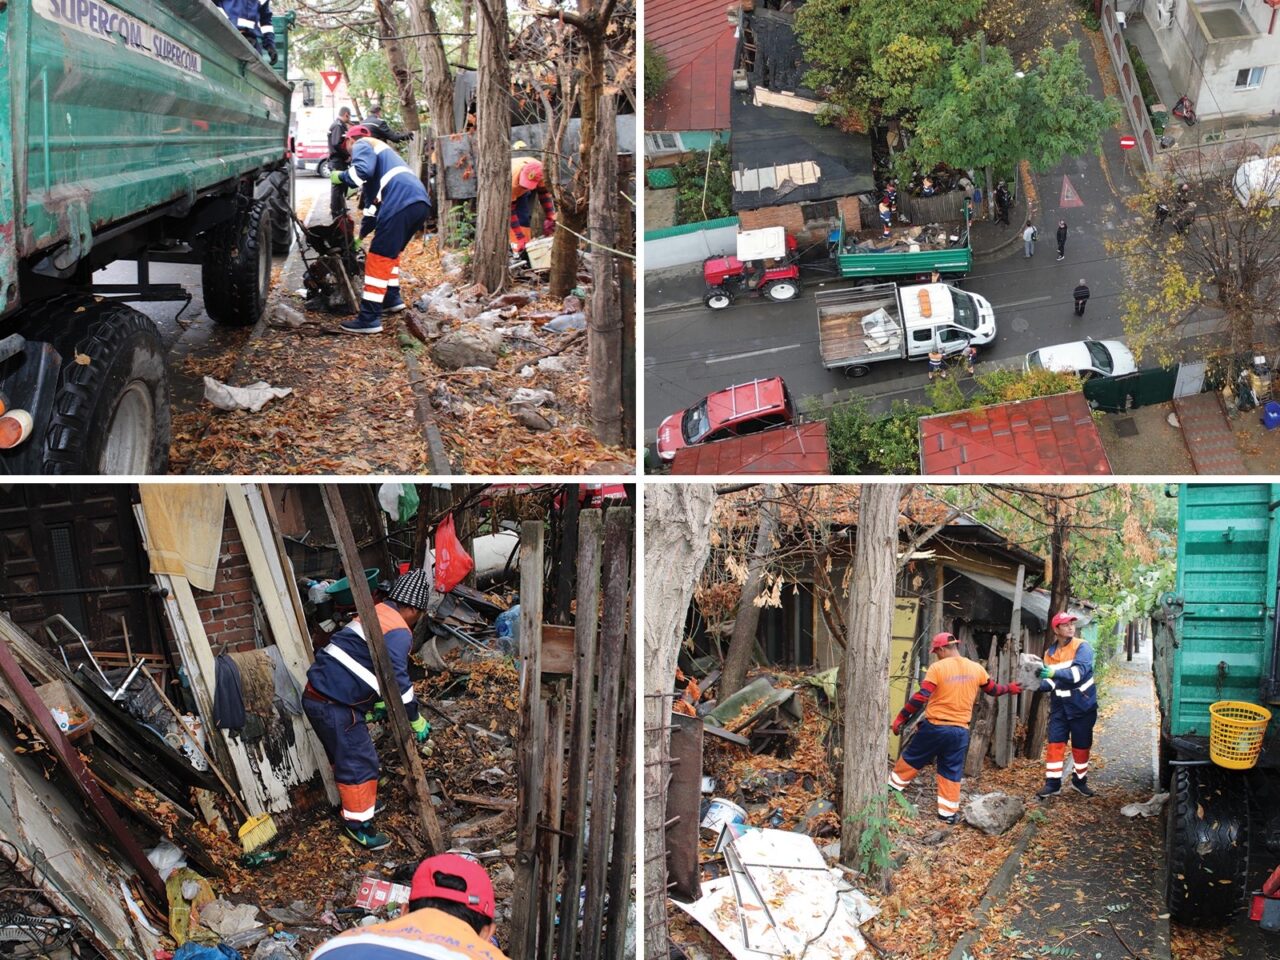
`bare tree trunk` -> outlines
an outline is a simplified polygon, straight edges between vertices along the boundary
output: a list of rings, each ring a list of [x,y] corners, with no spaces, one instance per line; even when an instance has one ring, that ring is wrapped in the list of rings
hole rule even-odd
[[[664,829],[668,764],[670,700],[663,696],[672,690],[677,659],[693,590],[710,553],[711,523],[716,494],[709,484],[651,484],[645,491],[645,604],[643,661],[644,719],[644,862],[645,960],[666,960],[669,951],[666,937],[667,883]]]
[[[405,126],[416,133],[421,128],[414,83],[403,48],[397,38],[400,32],[396,19],[393,3],[388,0],[374,0],[381,45],[387,56],[400,99]]]
[[[756,632],[761,608],[755,603],[761,592],[765,570],[773,547],[772,541],[775,524],[774,507],[771,502],[775,496],[775,486],[766,484],[761,491],[762,502],[758,506],[759,514],[753,551],[748,567],[746,583],[742,586],[732,633],[719,684],[718,699],[722,702],[742,688],[756,642]]]
[[[473,6],[471,0],[462,0],[461,6],[462,28],[463,35],[460,51],[460,62],[463,67],[468,67],[470,63],[470,56]]]
[[[439,166],[439,140],[456,132],[453,107],[454,91],[454,76],[446,54],[432,0],[407,0],[415,32],[423,35],[417,38],[417,47],[423,68],[423,88],[431,118],[431,138],[424,137],[420,146],[426,170],[435,156],[438,168],[433,199],[436,210],[441,248],[453,246],[456,241],[451,214],[454,203],[448,198],[443,168]],[[464,32],[469,31],[470,7],[465,12]]]
[[[1066,548],[1069,521],[1066,502],[1052,497],[1045,505],[1051,517],[1050,546],[1051,593],[1050,614],[1066,610],[1070,595],[1070,576]],[[1038,691],[1033,694],[1028,716],[1027,732],[1024,743],[1025,756],[1037,760],[1041,755],[1045,744],[1051,695]]]
[[[507,55],[508,19],[505,0],[475,0],[478,13],[478,51],[477,130],[474,150],[477,173],[477,223],[472,257],[473,279],[493,294],[506,285],[509,257],[508,231],[510,216],[510,69]]]
[[[589,319],[588,344],[591,417],[596,438],[607,444],[620,445],[625,442],[622,418],[622,322],[616,254],[618,231],[616,98],[607,90],[601,95],[596,118],[596,132],[591,163],[589,234],[592,245],[591,257],[592,291]]]
[[[851,866],[858,862],[858,840],[864,826],[859,815],[885,788],[885,770],[888,753],[888,706],[890,643],[895,596],[899,504],[904,485],[895,483],[861,484],[853,585],[848,606],[849,635],[841,676],[843,691],[843,741],[841,862]]]
[[[580,28],[583,44],[579,90],[580,114],[580,146],[572,181],[563,187],[557,199],[559,209],[558,216],[570,230],[557,230],[552,252],[552,263],[549,279],[551,296],[563,297],[576,285],[579,243],[578,234],[585,234],[588,223],[595,139],[599,130],[597,118],[604,82],[607,52],[604,31],[607,24],[598,23],[595,0],[588,0],[583,6],[584,25]],[[572,112],[573,103],[562,103],[562,109]],[[607,189],[612,193],[613,186],[611,181]]]

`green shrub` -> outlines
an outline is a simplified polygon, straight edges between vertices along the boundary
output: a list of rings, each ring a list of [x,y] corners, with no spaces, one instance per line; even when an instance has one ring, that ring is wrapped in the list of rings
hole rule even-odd
[[[840,475],[913,474],[919,470],[918,432],[917,420],[930,412],[927,408],[901,403],[887,416],[879,417],[870,412],[865,398],[856,399],[833,409],[828,416],[827,431],[831,473]]]
[[[1134,73],[1142,94],[1144,102],[1148,107],[1154,103],[1159,102],[1159,96],[1155,90],[1149,70],[1136,46],[1131,43],[1127,43],[1127,47]]]
[[[646,41],[644,45],[644,100],[648,101],[659,94],[669,79],[669,68],[664,54],[657,48]]]
[[[677,193],[676,224],[694,223],[732,216],[732,179],[731,158],[727,145],[718,142],[712,145],[709,164],[707,151],[698,151],[685,156],[674,169]],[[704,176],[706,185],[704,192]]]

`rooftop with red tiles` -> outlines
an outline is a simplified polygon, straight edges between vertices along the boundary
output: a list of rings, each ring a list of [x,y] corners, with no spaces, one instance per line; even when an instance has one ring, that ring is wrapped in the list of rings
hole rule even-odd
[[[1023,474],[1062,476],[1087,475],[1110,475],[1112,471],[1084,394],[1076,392],[921,418],[919,425],[921,474],[929,475],[990,475]]]
[[[729,129],[731,80],[736,41],[735,28],[727,21],[725,0],[647,0],[645,11],[645,41],[657,47],[666,59],[670,78],[659,95],[645,104],[645,128],[651,131],[705,131]]]

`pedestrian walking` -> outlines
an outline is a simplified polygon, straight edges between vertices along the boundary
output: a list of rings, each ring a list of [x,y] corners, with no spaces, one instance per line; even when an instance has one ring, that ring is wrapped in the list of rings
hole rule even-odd
[[[1031,258],[1034,253],[1034,244],[1038,237],[1038,231],[1030,219],[1028,219],[1023,230],[1024,254],[1024,258]]]
[[[1057,260],[1062,261],[1065,257],[1065,246],[1067,238],[1068,228],[1065,220],[1060,220],[1058,226],[1056,233],[1057,253]]]
[[[931,383],[940,376],[943,380],[947,378],[947,372],[944,360],[944,356],[940,349],[936,347],[930,350],[928,357],[928,375]]]
[[[1180,211],[1174,220],[1174,229],[1177,234],[1185,234],[1189,228],[1195,217],[1197,208],[1196,202],[1189,202]]]
[[[972,197],[974,209],[974,219],[983,219],[983,214],[982,210],[983,196],[981,188],[975,185]]]
[[[877,207],[882,225],[882,238],[888,238],[891,234],[892,211],[891,207],[887,200],[882,200]]]
[[[1081,278],[1073,292],[1074,308],[1074,312],[1076,316],[1083,316],[1087,302],[1090,297],[1090,290],[1084,278]]]
[[[1165,203],[1161,201],[1157,201],[1154,210],[1154,228],[1158,230],[1165,224],[1170,214],[1170,207]]]
[[[996,221],[1005,225],[1009,225],[1009,214],[1012,198],[1010,193],[1004,181],[1000,181],[994,193],[996,209]]]
[[[971,376],[976,375],[976,361],[978,353],[978,347],[970,341],[964,352],[966,367],[966,372]]]

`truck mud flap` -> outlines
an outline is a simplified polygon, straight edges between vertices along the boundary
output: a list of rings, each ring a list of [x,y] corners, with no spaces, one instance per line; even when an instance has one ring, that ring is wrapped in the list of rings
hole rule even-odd
[[[24,339],[15,333],[0,342],[0,390],[8,406],[27,410],[33,418],[32,438],[43,437],[48,429],[62,363],[61,356],[51,343]],[[25,475],[40,474],[43,444],[29,441],[9,450],[0,450],[0,475]]]

